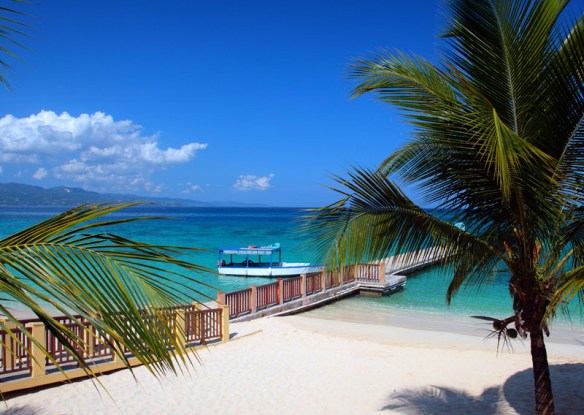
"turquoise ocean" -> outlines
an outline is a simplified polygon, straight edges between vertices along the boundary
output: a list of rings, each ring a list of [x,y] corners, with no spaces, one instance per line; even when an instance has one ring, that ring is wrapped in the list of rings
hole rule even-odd
[[[287,262],[312,262],[313,258],[310,249],[310,241],[299,236],[297,230],[298,220],[303,213],[299,208],[196,208],[138,207],[122,211],[111,216],[117,218],[155,215],[166,217],[162,220],[139,221],[120,225],[108,230],[113,233],[132,239],[155,244],[175,245],[202,248],[207,251],[195,252],[184,258],[215,270],[218,258],[216,250],[220,247],[231,246],[266,245],[278,242],[282,247],[282,259]],[[450,275],[448,271],[431,268],[408,276],[407,284],[404,290],[383,298],[353,297],[340,302],[334,306],[364,313],[402,313],[411,314],[420,313],[440,317],[465,318],[471,315],[486,315],[496,317],[506,317],[511,314],[511,300],[507,286],[508,275],[501,273],[494,274],[493,281],[478,290],[474,287],[463,289],[450,305],[446,304],[445,297]],[[0,207],[0,237],[5,237],[64,211],[62,207],[6,207]],[[207,273],[194,276],[219,290],[228,292],[246,288],[252,284],[260,285],[273,281],[265,278],[226,277]],[[584,325],[578,309],[574,307],[570,323],[580,326]],[[216,290],[203,288],[203,292],[212,298],[216,297]]]

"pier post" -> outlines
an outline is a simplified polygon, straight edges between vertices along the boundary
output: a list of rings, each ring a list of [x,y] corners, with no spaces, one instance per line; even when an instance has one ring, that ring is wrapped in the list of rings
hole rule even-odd
[[[219,291],[217,294],[217,300],[216,300],[219,305],[225,305],[225,302],[226,296],[225,292]]]
[[[306,285],[306,274],[301,274],[301,297],[304,298],[306,297],[307,288]]]
[[[199,302],[192,302],[192,306],[196,311],[192,317],[192,322],[193,326],[192,329],[194,332],[195,339],[201,339],[201,343],[203,343],[204,335],[204,327],[202,315],[203,314],[199,312],[203,309],[203,304]]]
[[[277,281],[277,293],[278,303],[279,305],[283,304],[283,280],[282,278],[278,278]]]
[[[14,341],[8,332],[12,331],[16,327],[8,319],[2,318],[1,321],[3,326],[3,330],[7,332],[5,336],[4,343],[4,359],[5,369],[13,369],[13,362],[17,362],[16,361],[18,357],[13,349],[15,345],[16,346]]]
[[[30,331],[32,339],[30,348],[31,356],[31,377],[35,377],[44,376],[46,373],[46,356],[43,350],[46,350],[45,335],[45,325],[40,322],[36,323],[30,323],[26,326]]]
[[[326,274],[324,270],[322,271],[321,272],[321,292],[325,292],[327,288],[326,285],[326,278],[325,274]]]
[[[249,296],[250,303],[249,307],[251,311],[252,314],[256,313],[257,309],[257,286],[255,285],[250,285],[250,298]]]
[[[379,281],[381,284],[385,284],[385,264],[384,262],[380,262],[379,267]]]
[[[229,321],[229,317],[230,313],[228,305],[220,305],[219,307],[221,308],[222,312],[221,336],[221,342],[225,342],[229,341],[230,337]]]
[[[87,324],[83,324],[82,327],[84,330],[83,335],[83,339],[85,348],[85,352],[88,357],[93,355],[94,353],[94,349],[95,341],[96,337],[93,332],[92,326]]]
[[[175,317],[176,318],[175,323],[175,331],[176,341],[180,348],[186,348],[187,341],[186,326],[186,311],[185,307],[182,307],[177,310]]]
[[[116,351],[116,349],[112,348],[112,353],[113,353],[112,357],[112,361],[114,362],[118,362],[122,361],[122,354],[119,354],[123,352],[119,351]]]

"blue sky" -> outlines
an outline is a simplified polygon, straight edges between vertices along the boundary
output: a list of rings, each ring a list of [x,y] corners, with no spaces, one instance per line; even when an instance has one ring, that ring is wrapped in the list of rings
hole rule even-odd
[[[332,174],[342,174],[352,165],[374,167],[407,139],[409,128],[394,110],[368,96],[353,100],[348,96],[354,83],[346,76],[353,58],[370,56],[381,48],[401,50],[435,58],[441,19],[439,1],[204,1],[80,1],[38,0],[26,7],[29,38],[22,41],[29,50],[18,52],[24,61],[10,61],[14,69],[9,75],[13,91],[1,91],[0,136],[0,182],[23,182],[48,187],[59,185],[82,187],[89,190],[212,201],[234,201],[281,206],[319,206],[336,200],[335,194],[326,188]]]

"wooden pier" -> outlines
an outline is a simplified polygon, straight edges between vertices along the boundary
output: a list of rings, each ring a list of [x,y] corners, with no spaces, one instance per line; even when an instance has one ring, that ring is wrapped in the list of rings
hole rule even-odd
[[[444,256],[437,252],[421,251],[416,255],[406,254],[390,257],[381,261],[349,267],[337,273],[325,272],[312,273],[284,279],[280,278],[275,282],[259,286],[253,285],[246,289],[228,293],[220,292],[217,297],[217,303],[229,307],[229,318],[233,321],[244,321],[271,315],[293,314],[347,297],[357,294],[372,296],[380,296],[390,294],[402,289],[406,282],[406,275],[410,273],[435,264],[442,260]]]
[[[401,255],[373,263],[357,265],[336,273],[326,272],[313,273],[285,279],[259,286],[252,285],[247,289],[229,293],[218,293],[216,306],[204,306],[198,303],[165,309],[164,318],[147,310],[142,310],[143,318],[152,324],[168,324],[171,330],[177,337],[177,343],[194,350],[212,342],[228,341],[230,337],[229,323],[273,315],[293,314],[356,294],[381,296],[400,290],[405,284],[406,274],[437,263],[443,259],[441,254],[431,255],[426,251],[416,255]],[[4,394],[15,391],[57,383],[81,377],[87,377],[87,371],[80,368],[73,356],[44,325],[39,319],[21,320],[20,328],[4,319],[0,328],[0,393]],[[91,324],[79,315],[73,318],[59,317],[59,321],[79,336],[86,339],[83,350],[78,350],[90,365],[90,372],[100,374],[126,367],[120,356]],[[125,350],[124,355],[130,366],[141,364]],[[36,339],[33,343],[23,330]],[[49,352],[50,357],[45,356],[41,348]]]

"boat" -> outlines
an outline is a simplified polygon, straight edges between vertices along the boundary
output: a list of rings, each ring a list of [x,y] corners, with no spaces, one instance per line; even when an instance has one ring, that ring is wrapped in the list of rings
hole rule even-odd
[[[230,247],[218,249],[219,257],[217,267],[220,275],[236,276],[265,277],[271,278],[288,277],[314,272],[318,272],[322,270],[322,266],[308,263],[296,263],[282,262],[282,254],[280,244],[276,243],[271,245],[258,247],[253,245],[246,247]]]

